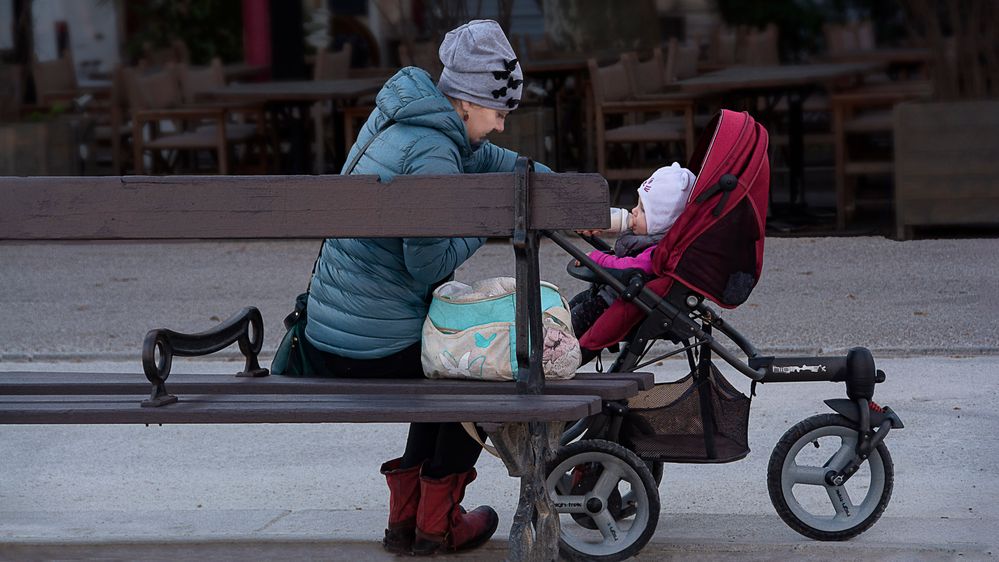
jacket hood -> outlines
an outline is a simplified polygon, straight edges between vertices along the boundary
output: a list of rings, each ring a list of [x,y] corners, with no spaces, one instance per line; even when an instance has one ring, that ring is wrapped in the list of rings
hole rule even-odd
[[[437,87],[427,72],[415,67],[404,67],[388,80],[376,96],[376,105],[383,115],[399,123],[436,129],[442,132],[452,139],[460,149],[463,157],[469,156],[473,152],[464,126],[450,102]]]

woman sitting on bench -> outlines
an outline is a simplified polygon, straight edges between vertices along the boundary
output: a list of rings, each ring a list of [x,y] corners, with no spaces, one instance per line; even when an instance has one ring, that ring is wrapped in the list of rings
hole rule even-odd
[[[426,71],[408,66],[389,79],[376,98],[376,107],[363,127],[346,161],[357,160],[355,167],[342,173],[377,174],[384,182],[399,174],[451,174],[513,171],[517,154],[484,141],[487,134],[504,129],[504,119],[520,102],[524,75],[511,46],[496,21],[478,19],[447,33],[438,52],[445,68],[437,85]],[[372,238],[366,239],[326,239],[310,287],[306,340],[317,350],[328,376],[402,378],[424,377],[421,364],[421,332],[434,286],[451,277],[456,268],[486,241],[481,238]],[[456,423],[412,423],[403,456],[381,466],[390,490],[389,520],[383,543],[388,552],[429,556],[437,552],[467,550],[485,543],[497,529],[498,517],[492,508],[484,506],[466,513],[459,505],[467,485],[477,476],[474,467],[482,448]],[[537,170],[551,171],[539,164]]]

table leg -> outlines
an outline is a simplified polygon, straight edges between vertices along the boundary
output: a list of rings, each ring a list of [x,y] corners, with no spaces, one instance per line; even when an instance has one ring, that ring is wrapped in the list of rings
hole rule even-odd
[[[560,172],[564,170],[563,165],[563,161],[561,152],[565,148],[565,144],[562,140],[561,121],[563,117],[562,101],[561,101],[563,93],[561,88],[554,88],[554,144],[554,162],[555,170]]]
[[[325,149],[324,138],[325,138],[322,102],[317,102],[310,108],[313,119],[315,156],[313,166],[313,174],[321,174],[325,173]]]
[[[288,119],[289,134],[288,139],[291,144],[291,150],[289,155],[290,165],[287,171],[293,174],[303,174],[308,173],[308,155],[310,143],[307,132],[307,123],[311,114],[312,103],[295,103],[288,106],[289,112]]]
[[[547,562],[557,560],[560,531],[558,514],[546,488],[547,465],[558,445],[564,423],[558,422],[531,422],[496,425],[482,424],[508,469],[510,475],[521,478],[520,499],[509,538],[509,560]]]
[[[803,122],[803,103],[804,95],[797,91],[793,91],[788,94],[788,122],[789,196],[791,205],[805,204],[804,195],[804,145]]]
[[[330,140],[332,161],[330,163],[336,171],[333,173],[338,173],[345,163],[345,158],[351,146],[347,145],[345,140],[347,136],[341,136],[340,132],[345,130],[345,126],[347,122],[347,118],[345,109],[348,102],[342,100],[338,101],[333,101],[331,105],[331,114],[330,121],[331,125]],[[326,173],[325,169],[322,173]]]
[[[592,171],[596,169],[595,161],[596,147],[594,140],[594,133],[596,129],[593,93],[591,81],[585,75],[581,75],[578,79],[581,83],[584,94],[584,123],[585,129],[583,134],[586,140],[586,147],[585,162],[583,171]]]

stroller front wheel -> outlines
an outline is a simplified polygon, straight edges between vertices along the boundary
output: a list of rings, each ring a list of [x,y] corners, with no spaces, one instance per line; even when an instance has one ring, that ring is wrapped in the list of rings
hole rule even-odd
[[[859,434],[853,422],[838,414],[823,414],[808,418],[795,425],[784,434],[773,451],[768,465],[768,487],[771,500],[779,515],[792,529],[809,538],[826,541],[850,539],[864,532],[878,520],[890,501],[893,485],[893,463],[885,443],[880,443],[853,477],[841,486],[835,486],[824,481],[829,466],[840,466],[853,457],[858,440]]]
[[[547,488],[561,520],[560,553],[569,560],[596,560],[611,562],[627,559],[638,553],[650,540],[658,524],[660,505],[658,487],[648,466],[635,453],[616,443],[599,439],[584,439],[562,447],[548,466]]]

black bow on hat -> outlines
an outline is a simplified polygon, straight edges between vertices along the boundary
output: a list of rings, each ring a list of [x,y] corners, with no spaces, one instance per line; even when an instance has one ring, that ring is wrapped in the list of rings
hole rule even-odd
[[[511,73],[516,67],[518,63],[518,59],[513,59],[509,61],[505,61],[504,65],[506,70],[500,71],[493,71],[493,75],[496,80],[503,80],[509,78]]]
[[[507,85],[498,89],[492,91],[491,93],[494,99],[497,99],[503,96],[507,95],[508,88],[514,90],[518,88],[524,81],[511,78],[507,81]]]

